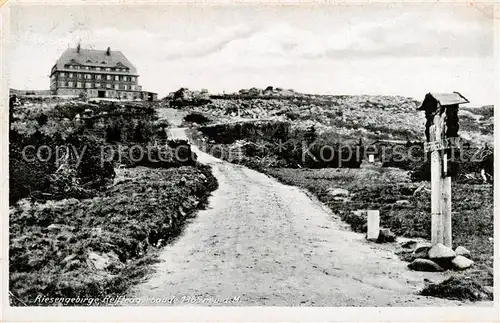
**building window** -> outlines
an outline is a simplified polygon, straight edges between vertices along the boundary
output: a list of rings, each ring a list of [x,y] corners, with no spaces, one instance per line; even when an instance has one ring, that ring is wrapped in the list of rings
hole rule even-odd
[[[91,83],[90,82],[86,82],[85,85],[86,88],[91,88]]]
[[[131,77],[132,81],[134,81],[135,83],[136,78],[135,77]]]
[[[119,80],[119,76],[116,75],[115,77],[115,81],[118,81]]]
[[[68,82],[68,86],[71,87],[73,87],[73,85],[74,87],[73,82]]]
[[[65,73],[63,72],[61,72],[60,75],[63,79],[65,77]]]
[[[97,80],[100,80],[101,79],[101,75],[97,75],[95,76]]]
[[[99,71],[102,69],[100,67],[96,67],[96,70]]]
[[[119,89],[119,85],[117,84],[115,84],[114,87],[115,89]]]
[[[110,71],[111,69],[108,67],[107,66],[106,71]]]
[[[78,88],[82,88],[82,82],[77,82],[77,86]]]
[[[111,80],[111,75],[107,75],[106,78],[107,80]]]
[[[95,86],[96,88],[100,88],[101,86],[101,84],[100,83],[96,83]]]
[[[69,73],[69,77],[72,78],[73,77],[73,73]]]
[[[131,85],[130,88],[131,90],[135,90],[135,86],[133,85]]]
[[[80,79],[82,78],[82,74],[77,74],[77,78]]]

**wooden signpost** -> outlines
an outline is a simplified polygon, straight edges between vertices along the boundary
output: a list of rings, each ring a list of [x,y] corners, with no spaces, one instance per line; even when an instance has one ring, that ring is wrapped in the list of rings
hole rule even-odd
[[[470,102],[457,92],[450,94],[444,94],[428,93],[425,98],[423,104],[417,109],[426,111],[426,133],[427,141],[424,145],[424,150],[426,153],[430,152],[431,172],[431,244],[441,243],[448,247],[452,248],[451,185],[451,178],[450,174],[449,161],[452,156],[449,155],[451,149],[459,148],[458,125],[458,104]]]

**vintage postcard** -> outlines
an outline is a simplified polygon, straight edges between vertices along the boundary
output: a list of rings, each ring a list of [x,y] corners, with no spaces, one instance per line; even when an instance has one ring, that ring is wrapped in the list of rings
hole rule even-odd
[[[443,321],[498,321],[497,269],[494,198],[494,109],[498,106],[499,82],[498,56],[500,7],[494,2],[205,2],[7,2],[1,6],[2,121],[3,192],[2,321]]]

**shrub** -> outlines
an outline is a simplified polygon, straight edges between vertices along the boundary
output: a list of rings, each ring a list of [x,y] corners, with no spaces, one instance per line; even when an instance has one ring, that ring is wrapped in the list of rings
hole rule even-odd
[[[78,98],[82,101],[88,101],[88,95],[85,91],[81,91],[79,94]]]
[[[211,120],[201,113],[194,112],[185,116],[184,119],[185,122],[201,124],[200,125],[206,124],[211,122]]]
[[[180,233],[185,220],[197,206],[205,202],[211,190],[216,189],[217,183],[207,166],[196,168],[188,167],[165,170],[139,169],[127,179],[119,181],[113,188],[91,199],[80,200],[69,199],[41,204],[23,200],[12,209],[9,218],[10,237],[9,266],[9,289],[16,298],[11,298],[11,305],[47,306],[49,304],[35,303],[36,296],[41,295],[48,297],[103,297],[109,295],[119,295],[125,293],[130,284],[142,278],[147,271],[157,247]],[[104,268],[100,269],[95,267],[91,258],[91,254],[104,260]],[[77,304],[83,306],[93,304]]]

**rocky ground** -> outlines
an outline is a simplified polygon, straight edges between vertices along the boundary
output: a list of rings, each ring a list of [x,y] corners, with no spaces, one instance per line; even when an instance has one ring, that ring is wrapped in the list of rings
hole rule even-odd
[[[314,125],[319,132],[328,131],[334,131],[341,136],[371,139],[386,139],[419,140],[423,138],[425,119],[424,113],[416,111],[421,102],[413,98],[399,96],[365,95],[350,96],[344,95],[316,95],[299,93],[292,90],[267,90],[251,89],[239,91],[244,94],[220,95],[204,95],[205,100],[210,98],[211,103],[185,107],[212,117],[216,121],[226,121],[257,119],[275,119],[293,121],[295,126],[302,128],[306,128]],[[464,139],[471,140],[476,144],[493,143],[493,122],[492,105],[479,108],[461,109],[459,114],[461,118],[461,134]],[[197,92],[186,91],[188,98]]]

